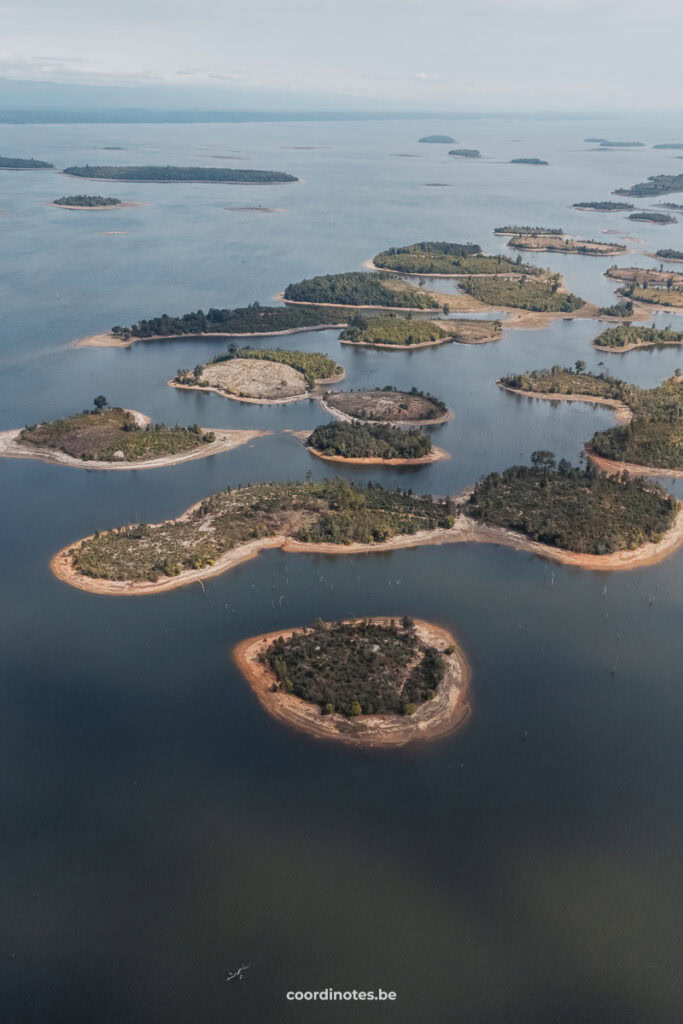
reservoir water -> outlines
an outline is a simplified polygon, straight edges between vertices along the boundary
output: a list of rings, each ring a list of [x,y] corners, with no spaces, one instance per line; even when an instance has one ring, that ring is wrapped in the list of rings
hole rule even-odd
[[[8,1024],[150,1024],[389,1021],[393,1024],[672,1024],[682,1018],[680,905],[683,553],[638,571],[604,574],[554,565],[526,553],[476,543],[339,558],[272,551],[204,584],[150,597],[110,598],[82,593],[55,580],[47,564],[54,551],[98,528],[173,517],[201,497],[239,482],[332,474],[288,433],[326,421],[314,401],[267,407],[171,390],[167,379],[224,349],[222,338],[143,343],[126,350],[71,347],[74,339],[147,316],[270,301],[288,282],[315,274],[357,269],[380,249],[424,239],[476,241],[487,251],[506,251],[492,228],[507,223],[554,225],[583,238],[629,237],[633,252],[614,259],[538,254],[527,258],[563,272],[570,288],[592,302],[611,303],[615,283],[601,275],[610,264],[657,266],[643,252],[683,246],[682,223],[663,227],[570,208],[657,173],[678,173],[674,152],[645,149],[599,152],[583,142],[585,136],[634,137],[651,144],[683,136],[683,124],[652,118],[627,122],[489,119],[439,122],[2,126],[0,152],[72,163],[231,164],[288,171],[302,182],[269,186],[95,183],[46,172],[0,172],[0,430],[87,408],[96,394],[170,423],[271,430],[273,435],[223,455],[166,469],[110,473],[1,459],[0,786],[2,809],[0,949],[1,1019]],[[339,749],[290,731],[266,716],[230,660],[234,643],[248,636],[328,618],[408,613],[442,624],[455,633],[472,664],[471,715],[463,728],[446,740],[397,752]],[[343,387],[416,386],[444,398],[455,418],[432,432],[451,460],[411,470],[333,468],[346,477],[447,495],[544,447],[574,461],[591,433],[615,422],[609,409],[515,398],[494,385],[501,372],[584,361],[644,386],[654,385],[683,363],[677,348],[604,356],[590,347],[599,325],[579,319],[536,331],[510,330],[489,346],[451,344],[409,353],[349,348],[333,329],[279,339],[281,346],[328,353],[347,368]],[[392,1004],[293,1004],[288,990],[395,989]],[[75,212],[48,206],[56,197],[82,190],[147,204],[114,211]],[[431,131],[447,131],[488,158],[466,162],[415,140]],[[242,985],[225,985],[224,974],[244,960],[253,965]],[[508,165],[509,157],[537,155],[550,166]],[[683,330],[683,317],[658,315],[654,322]],[[260,205],[283,212],[233,212],[226,207]],[[661,481],[683,500],[683,481]]]

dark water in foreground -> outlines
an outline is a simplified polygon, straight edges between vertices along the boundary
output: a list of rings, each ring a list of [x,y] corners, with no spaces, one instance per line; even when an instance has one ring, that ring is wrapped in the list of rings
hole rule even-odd
[[[342,559],[270,552],[206,584],[148,598],[98,598],[61,585],[49,572],[48,559],[60,546],[99,527],[171,516],[226,484],[330,472],[289,436],[280,433],[228,454],[164,470],[108,474],[16,461],[0,461],[2,504],[0,787],[2,806],[0,953],[3,1024],[158,1024],[373,1021],[484,1024],[673,1024],[680,1019],[680,900],[683,554],[638,572],[600,574],[553,566],[523,552],[464,544]],[[248,164],[300,173],[303,184],[264,190],[193,186],[116,186],[116,194],[150,204],[113,213],[68,213],[40,205],[71,188],[54,174],[0,177],[3,246],[1,429],[81,409],[97,392],[168,422],[299,430],[323,419],[314,403],[259,408],[166,388],[167,378],[221,350],[220,340],[138,345],[127,351],[68,349],[74,337],[152,313],[265,300],[302,274],[354,268],[384,246],[430,237],[474,240],[499,250],[490,229],[503,222],[548,223],[594,238],[606,227],[645,239],[635,248],[682,247],[680,225],[662,228],[567,209],[573,201],[608,197],[610,189],[669,169],[670,155],[650,151],[584,153],[585,135],[623,136],[623,125],[484,122],[455,129],[460,142],[499,155],[548,155],[550,168],[455,163],[413,141],[430,126],[401,124],[3,127],[0,150],[70,162],[96,162],[97,145],[127,145],[130,163],[202,158],[238,150]],[[348,615],[407,613],[453,629],[473,665],[472,714],[464,729],[442,742],[391,753],[338,749],[291,732],[266,717],[231,662],[231,647],[247,635]],[[452,459],[415,471],[345,471],[345,475],[444,494],[546,446],[572,459],[593,431],[613,421],[606,410],[517,399],[494,387],[502,371],[600,358],[588,345],[596,326],[579,321],[533,332],[511,331],[498,344],[389,353],[340,347],[335,331],[297,335],[280,343],[330,353],[347,367],[345,386],[416,385],[444,397],[456,418],[433,433]],[[610,300],[614,288],[600,273],[611,261],[543,255],[535,258],[564,271],[573,289],[591,299]],[[647,386],[672,373],[683,354],[668,350],[607,357],[610,371]],[[287,990],[328,988],[396,990],[397,1002],[385,1005],[287,1003]],[[655,143],[677,135],[673,125],[633,124],[627,135]],[[287,208],[284,214],[233,214],[222,207],[258,203]],[[242,986],[225,986],[224,973],[244,959],[254,964]],[[307,143],[325,148],[294,152],[283,147]]]

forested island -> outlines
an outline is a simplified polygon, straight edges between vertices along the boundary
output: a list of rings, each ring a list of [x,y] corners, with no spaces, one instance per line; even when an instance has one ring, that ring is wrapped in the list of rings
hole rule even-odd
[[[662,144],[657,144],[653,145],[652,149],[669,150],[674,150],[683,149],[683,143],[666,143]]]
[[[585,468],[573,467],[565,458],[557,462],[552,451],[538,451],[532,454],[532,466],[514,466],[499,473],[491,473],[476,484],[466,506],[467,515],[477,521],[515,531],[543,544],[568,551],[594,555],[607,555],[636,548],[646,543],[658,543],[677,521],[678,502],[663,489],[640,478],[604,475],[590,464]]]
[[[630,318],[634,316],[634,306],[631,300],[617,302],[609,306],[600,307],[597,314],[602,317],[621,318]]]
[[[667,224],[676,223],[677,219],[673,216],[669,214],[660,213],[652,211],[642,211],[629,214],[629,220],[636,221],[650,222],[656,224]]]
[[[663,208],[677,210],[683,210],[683,204],[679,204],[671,202],[662,202],[653,205]]]
[[[540,369],[504,375],[498,382],[504,388],[526,394],[547,397],[583,396],[587,399],[596,399],[630,407],[639,389],[635,386],[609,375],[604,371],[598,374],[587,372],[584,361],[578,360],[573,367],[564,367],[556,365],[549,369]]]
[[[678,250],[668,248],[670,249],[659,249],[654,253],[655,257],[665,260],[674,261],[683,261],[683,250]]]
[[[199,310],[179,316],[163,314],[157,317],[142,320],[129,326],[114,325],[111,329],[111,344],[127,343],[153,338],[170,338],[197,335],[224,335],[228,336],[285,334],[320,328],[343,325],[347,319],[347,311],[335,312],[332,317],[329,310],[313,306],[301,308],[279,306],[275,307],[262,306],[256,302],[246,307],[231,309],[210,308],[207,312]],[[107,334],[84,340],[81,344],[99,341],[106,342]]]
[[[394,423],[401,424],[434,423],[443,422],[451,417],[444,401],[413,386],[410,391],[400,391],[392,385],[388,385],[383,388],[368,389],[351,391],[327,391],[320,402],[324,409],[341,418],[364,422]]]
[[[563,229],[542,227],[525,225],[508,225],[494,228],[494,234],[501,235],[513,235],[534,236],[538,235],[547,236],[560,236],[564,234]]]
[[[497,340],[502,336],[502,325],[500,321],[456,319],[435,322],[427,320],[410,319],[396,316],[365,318],[357,313],[349,322],[348,326],[341,332],[340,339],[343,343],[392,348],[412,348],[437,344],[452,341],[463,343],[480,343]]]
[[[642,197],[658,196],[667,193],[683,191],[683,174],[677,175],[656,175],[648,177],[647,181],[639,183],[629,187],[620,188],[615,190],[615,194]]]
[[[0,156],[0,169],[45,169],[54,168],[54,164],[47,162],[30,158],[4,157]]]
[[[418,140],[421,143],[455,144],[456,140],[450,136],[446,135],[433,134],[423,137]]]
[[[548,161],[535,157],[529,157],[525,158],[514,158],[509,161],[512,164],[546,165],[548,165]]]
[[[6,431],[0,434],[0,457],[36,458],[64,465],[81,465],[87,468],[159,467],[228,450],[261,435],[260,431],[222,431],[206,430],[199,426],[168,426],[162,423],[152,424],[149,418],[140,413],[118,407],[109,407],[105,395],[95,397],[93,407],[65,418],[28,426],[18,431]]]
[[[584,300],[573,294],[562,290],[559,274],[550,278],[528,280],[524,277],[519,280],[498,277],[490,278],[467,277],[461,283],[462,289],[477,300],[490,306],[519,308],[539,312],[573,312],[585,305]]]
[[[480,158],[482,153],[477,149],[459,148],[461,149],[456,149],[450,150],[448,155],[453,155],[458,157],[471,158]]]
[[[439,300],[426,291],[400,281],[389,273],[348,272],[344,273],[318,276],[288,285],[283,294],[285,301],[348,306],[375,307],[398,307],[418,309],[439,309]]]
[[[97,166],[85,165],[65,168],[63,173],[68,175],[94,179],[126,181],[159,182],[211,182],[265,184],[298,181],[294,175],[276,171],[214,167],[137,166]]]
[[[92,195],[78,194],[80,195],[64,196],[53,201],[54,205],[73,208],[102,208],[113,207],[123,205],[120,199],[112,197],[104,197],[100,195]]]
[[[601,147],[612,148],[635,148],[644,147],[644,143],[637,141],[611,141],[603,139],[598,141]]]
[[[537,234],[527,236],[521,235],[512,237],[508,243],[510,247],[522,250],[545,252],[562,252],[570,254],[578,254],[600,256],[616,255],[627,251],[627,247],[621,244],[591,240],[582,240],[564,236],[552,235],[545,235]]]
[[[377,254],[371,263],[379,270],[390,270],[401,273],[422,275],[449,276],[508,274],[525,274],[533,276],[543,274],[543,269],[521,263],[521,259],[516,262],[508,257],[483,255],[480,246],[473,243],[456,243],[423,241],[400,247],[392,247]]]
[[[233,343],[226,353],[215,356],[211,363],[204,365],[199,364],[192,370],[179,368],[172,384],[177,387],[218,392],[228,397],[248,401],[279,402],[297,400],[306,397],[316,383],[337,381],[344,377],[344,369],[324,354],[277,349],[269,350],[262,349],[238,348]]]
[[[683,344],[683,331],[674,331],[669,327],[661,329],[637,325],[622,325],[618,327],[608,328],[595,338],[593,342],[594,347],[599,349],[624,352],[637,348],[669,345],[674,344]]]
[[[584,201],[573,204],[573,208],[581,210],[587,210],[599,212],[612,212],[634,210],[634,205],[629,203],[613,201]]]
[[[451,634],[431,624],[405,616],[400,619],[378,618],[327,623],[318,619],[312,628],[268,634],[241,642],[235,649],[235,660],[266,711],[287,724],[320,738],[334,739],[360,746],[400,746],[417,739],[424,740],[451,732],[466,716],[465,692],[469,676],[468,665]]]
[[[353,422],[335,422],[315,428],[305,440],[306,446],[315,454],[325,459],[376,462],[388,461],[406,463],[426,461],[441,451],[433,451],[431,437],[418,429],[403,429],[387,424],[360,424]]]

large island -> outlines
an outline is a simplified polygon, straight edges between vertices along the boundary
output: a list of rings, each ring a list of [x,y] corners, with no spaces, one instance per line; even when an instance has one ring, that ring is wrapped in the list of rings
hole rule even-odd
[[[55,166],[51,163],[31,158],[5,157],[0,156],[0,169],[20,170],[23,169],[49,169]]]
[[[320,739],[332,739],[361,746],[397,747],[418,739],[431,739],[451,733],[467,715],[466,692],[470,676],[468,662],[453,636],[442,628],[405,616],[401,619],[377,618],[326,623],[319,619],[311,629],[280,631],[248,639],[235,646],[234,658],[264,709],[279,720]]]
[[[175,182],[254,184],[268,184],[299,181],[297,177],[287,173],[276,171],[245,169],[235,169],[220,167],[191,167],[159,166],[86,166],[71,166],[64,169],[64,174],[91,179],[164,183]]]
[[[516,274],[539,275],[543,273],[542,268],[524,264],[504,256],[492,256],[483,254],[479,245],[472,243],[456,243],[423,241],[400,247],[393,247],[377,254],[370,263],[370,269],[406,274],[439,277],[457,277],[473,275],[491,275]]]

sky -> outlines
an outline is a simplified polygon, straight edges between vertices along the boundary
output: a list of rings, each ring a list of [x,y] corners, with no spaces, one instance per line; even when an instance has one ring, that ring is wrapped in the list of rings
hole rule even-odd
[[[504,111],[630,111],[683,109],[683,75],[680,56],[683,37],[683,0],[390,0],[116,0],[108,4],[93,4],[92,0],[13,0],[0,2],[0,78],[22,81],[132,87],[179,98],[175,106],[227,105],[246,109],[275,98],[280,106],[308,104],[317,109],[366,106],[370,109]]]

